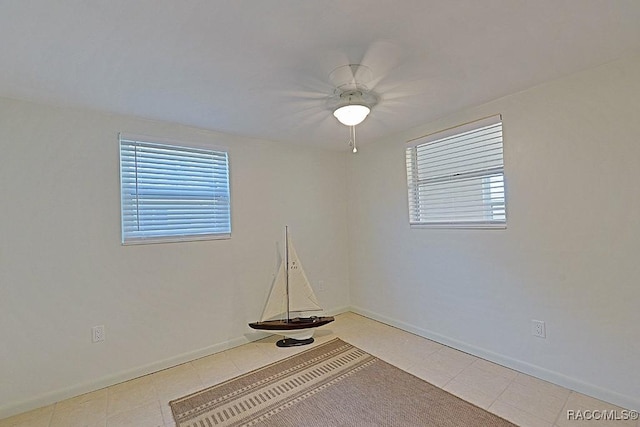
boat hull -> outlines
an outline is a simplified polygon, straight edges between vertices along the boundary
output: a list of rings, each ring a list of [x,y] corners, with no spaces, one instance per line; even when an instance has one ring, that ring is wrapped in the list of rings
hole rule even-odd
[[[280,335],[296,340],[306,340],[311,338],[316,328],[327,324],[335,320],[333,316],[322,316],[318,317],[314,316],[307,318],[295,318],[287,320],[273,320],[249,323],[249,326],[254,329],[265,331]]]

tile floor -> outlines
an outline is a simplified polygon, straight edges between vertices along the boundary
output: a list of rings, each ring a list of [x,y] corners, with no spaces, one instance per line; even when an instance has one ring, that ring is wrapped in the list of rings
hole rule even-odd
[[[574,427],[612,425],[623,427],[640,427],[639,421],[586,422],[567,420],[567,410],[623,409],[615,406],[512,370],[352,313],[336,315],[336,321],[315,332],[316,344],[338,337],[364,350],[460,397],[522,426]],[[167,401],[218,383],[308,348],[277,348],[273,343],[280,337],[270,337],[165,370],[12,417],[0,421],[0,427],[73,427],[77,426],[104,427],[175,427]]]

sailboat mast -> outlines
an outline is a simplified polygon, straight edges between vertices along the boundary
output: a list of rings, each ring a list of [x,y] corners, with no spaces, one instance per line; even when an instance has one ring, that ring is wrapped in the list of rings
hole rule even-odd
[[[285,261],[286,265],[285,276],[286,300],[286,304],[287,324],[290,319],[290,309],[289,286],[289,253],[288,246],[289,242],[288,235],[288,226],[285,226]]]

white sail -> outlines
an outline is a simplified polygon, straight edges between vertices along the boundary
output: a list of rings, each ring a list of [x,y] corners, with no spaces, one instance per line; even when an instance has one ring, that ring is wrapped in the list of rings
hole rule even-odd
[[[289,264],[289,308],[290,312],[296,312],[315,311],[322,310],[312,289],[304,271],[290,237],[288,238]]]
[[[288,268],[289,308],[289,312],[297,312],[318,311],[322,310],[305,274],[295,249],[290,238],[287,233]],[[262,321],[269,320],[286,318],[287,312],[287,273],[284,260],[280,265],[262,316]]]
[[[275,279],[270,292],[262,317],[262,321],[286,318],[287,303],[285,269],[285,263],[281,262]]]

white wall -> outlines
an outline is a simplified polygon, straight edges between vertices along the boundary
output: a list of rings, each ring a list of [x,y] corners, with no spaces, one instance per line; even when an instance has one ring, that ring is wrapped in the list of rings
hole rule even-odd
[[[640,56],[593,69],[474,108],[361,148],[350,164],[350,270],[351,302],[358,311],[529,373],[630,408],[640,409],[640,192]],[[503,117],[508,214],[507,230],[458,230],[410,229],[408,225],[407,198],[403,143],[412,138],[499,112]],[[530,319],[546,321],[547,340],[531,336]]]
[[[266,141],[250,140],[182,126],[80,110],[44,106],[0,98],[0,418],[245,342],[250,331],[246,323],[259,319],[277,263],[276,242],[282,242],[284,224],[288,224],[311,283],[325,282],[318,294],[320,301],[330,311],[339,311],[348,305],[348,278],[346,188],[346,153],[288,146]],[[120,245],[118,135],[120,131],[228,147],[230,155],[233,232],[230,240],[127,246]],[[93,325],[106,325],[106,342],[92,344],[90,330]]]

